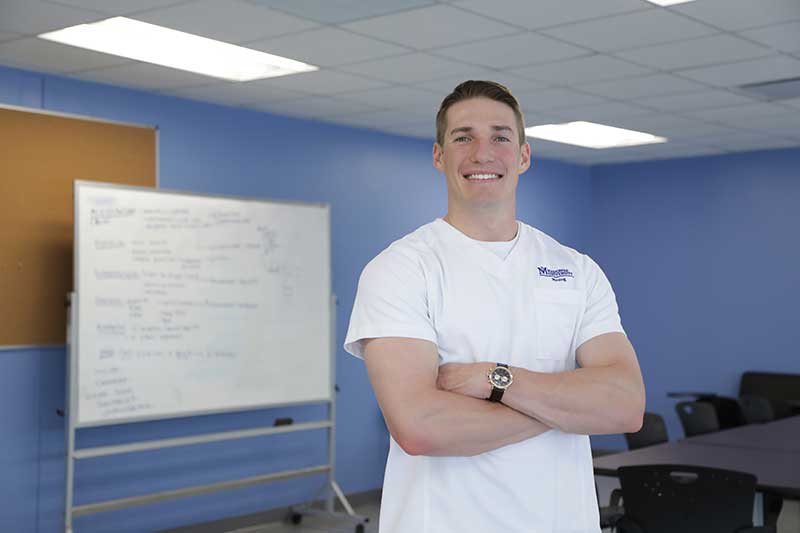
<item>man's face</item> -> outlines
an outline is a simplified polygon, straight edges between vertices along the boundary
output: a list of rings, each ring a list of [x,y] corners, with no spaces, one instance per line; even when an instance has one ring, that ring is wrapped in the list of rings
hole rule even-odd
[[[486,98],[480,97],[461,101],[451,106],[446,113],[447,124],[443,146],[434,143],[433,155],[435,167],[444,173],[447,181],[449,201],[455,208],[477,208],[506,207],[514,204],[515,192],[519,175],[527,170],[530,164],[530,146],[526,143],[520,147],[514,111],[506,104]]]

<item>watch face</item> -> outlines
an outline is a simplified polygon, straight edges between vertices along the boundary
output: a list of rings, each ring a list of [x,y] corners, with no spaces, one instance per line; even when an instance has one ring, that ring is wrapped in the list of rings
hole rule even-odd
[[[503,389],[507,388],[511,384],[512,380],[512,375],[510,371],[506,368],[502,367],[497,367],[490,373],[490,380],[493,386]]]

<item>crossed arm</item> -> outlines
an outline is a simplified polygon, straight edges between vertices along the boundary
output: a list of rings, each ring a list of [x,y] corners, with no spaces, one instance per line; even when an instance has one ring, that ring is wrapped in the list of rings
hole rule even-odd
[[[534,437],[553,428],[568,432],[590,434],[636,431],[641,425],[644,403],[644,388],[633,348],[622,333],[609,333],[589,340],[579,347],[576,354],[582,368],[554,374],[540,373],[513,367],[514,383],[504,396],[502,404],[484,401],[490,391],[487,375],[493,363],[449,364],[438,367],[438,353],[434,344],[425,340],[393,337],[364,340],[364,356],[371,381],[390,432],[399,445],[410,455],[463,456],[475,455]]]

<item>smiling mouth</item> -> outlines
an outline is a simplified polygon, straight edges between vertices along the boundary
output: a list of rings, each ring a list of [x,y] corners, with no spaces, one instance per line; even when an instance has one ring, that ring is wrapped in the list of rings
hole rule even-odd
[[[502,174],[488,173],[477,173],[473,174],[467,174],[463,176],[466,180],[477,181],[494,180],[502,178]]]

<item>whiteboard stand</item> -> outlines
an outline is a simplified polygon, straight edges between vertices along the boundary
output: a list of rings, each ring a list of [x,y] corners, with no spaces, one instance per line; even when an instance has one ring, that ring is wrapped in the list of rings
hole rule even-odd
[[[354,526],[355,533],[363,533],[370,518],[357,515],[335,479],[335,372],[331,372],[331,400],[326,401],[328,418],[319,421],[281,426],[263,426],[250,429],[126,443],[126,444],[76,449],[75,442],[77,423],[77,354],[75,350],[77,330],[77,294],[71,292],[67,299],[67,351],[66,410],[67,430],[65,435],[66,455],[65,533],[73,533],[73,517],[115,510],[196,495],[246,487],[303,476],[326,474],[326,482],[317,494],[315,500],[322,497],[323,509],[314,508],[314,502],[303,505],[290,507],[289,520],[298,525],[304,516],[321,516],[346,520]],[[79,505],[74,506],[74,490],[75,464],[77,460],[213,442],[320,429],[326,428],[328,443],[328,456],[326,464],[259,475],[246,478]],[[336,297],[331,297],[331,332],[335,332],[335,314]],[[335,512],[335,500],[339,501],[345,512]],[[333,333],[331,344],[332,365],[335,352]]]

